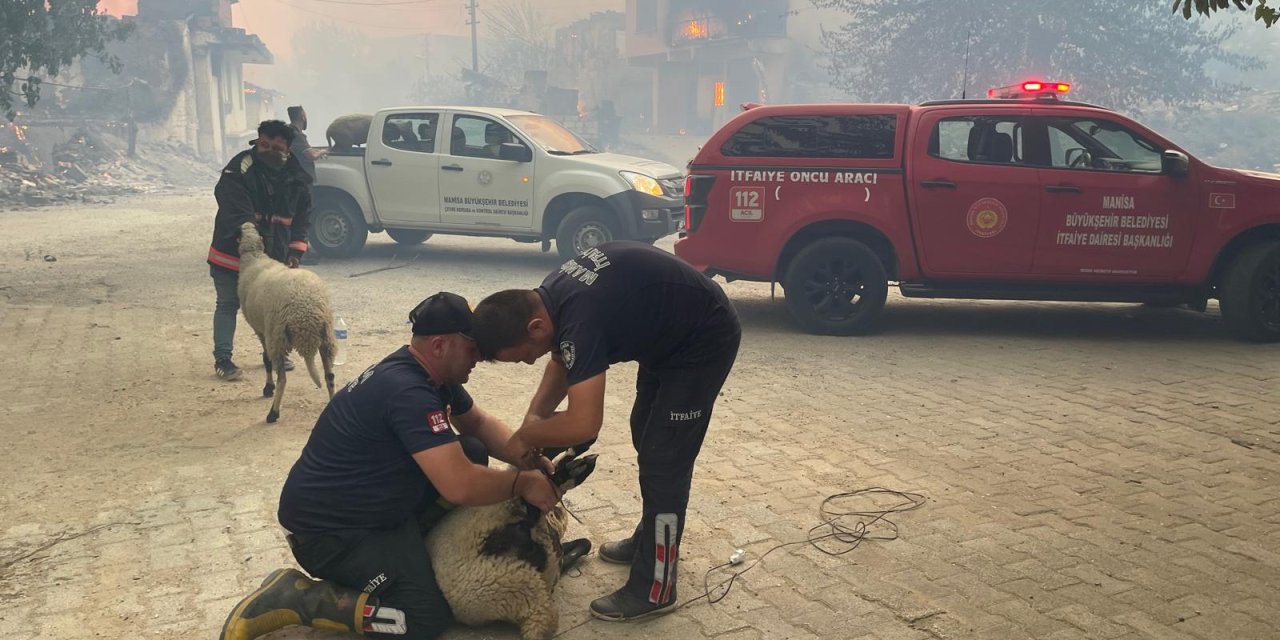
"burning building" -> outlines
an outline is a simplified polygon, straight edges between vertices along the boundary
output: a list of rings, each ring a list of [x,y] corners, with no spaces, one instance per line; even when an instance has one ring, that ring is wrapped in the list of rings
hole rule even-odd
[[[632,65],[651,69],[651,129],[656,133],[708,133],[728,119],[742,102],[774,102],[787,99],[783,81],[793,44],[786,35],[791,11],[788,0],[627,0],[627,57]]]
[[[243,70],[244,64],[272,64],[273,56],[258,36],[232,26],[231,6],[239,0],[139,0],[137,18],[140,30],[153,26],[177,35],[180,40],[173,63],[190,70],[185,80],[177,89],[173,111],[165,128],[180,131],[188,143],[193,142],[201,157],[221,160],[229,150],[241,147],[258,124],[247,119]],[[148,46],[146,40],[140,37],[131,39],[140,47]],[[171,36],[169,43],[171,51],[174,43]]]

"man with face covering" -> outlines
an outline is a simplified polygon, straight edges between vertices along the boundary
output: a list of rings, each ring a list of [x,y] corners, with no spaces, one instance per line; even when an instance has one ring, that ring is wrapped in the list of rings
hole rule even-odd
[[[243,372],[232,360],[232,349],[239,307],[237,290],[239,265],[238,245],[240,225],[253,221],[263,239],[267,255],[295,269],[306,250],[312,203],[310,192],[311,178],[289,152],[294,130],[280,120],[268,120],[261,123],[252,148],[238,153],[225,167],[215,189],[218,209],[207,259],[217,294],[213,326],[215,374],[223,380],[236,380]],[[286,361],[286,371],[293,366]]]

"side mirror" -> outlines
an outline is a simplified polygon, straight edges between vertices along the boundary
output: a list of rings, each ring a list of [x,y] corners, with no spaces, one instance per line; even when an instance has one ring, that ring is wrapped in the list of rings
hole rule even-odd
[[[1181,152],[1174,150],[1165,150],[1162,155],[1162,173],[1175,177],[1181,177],[1186,176],[1189,172],[1189,159],[1187,155]]]
[[[523,163],[532,161],[533,157],[531,149],[523,144],[513,143],[504,143],[500,145],[499,154],[499,158],[503,160]]]

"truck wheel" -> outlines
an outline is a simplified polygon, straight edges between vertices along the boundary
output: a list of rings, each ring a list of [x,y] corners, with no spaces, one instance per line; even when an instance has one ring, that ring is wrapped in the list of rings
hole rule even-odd
[[[886,272],[878,256],[864,244],[851,238],[828,238],[813,242],[801,250],[792,260],[783,277],[785,300],[794,319],[809,333],[824,335],[859,335],[871,332],[886,300],[888,288]]]
[[[1263,243],[1246,248],[1232,262],[1225,275],[1221,286],[1220,305],[1223,319],[1229,331],[1238,338],[1260,342],[1280,342],[1280,243]]]
[[[360,253],[367,239],[368,229],[363,217],[355,206],[340,198],[329,196],[323,196],[317,199],[312,214],[311,242],[322,256],[336,258],[347,258],[356,256]]]
[[[432,236],[432,233],[420,230],[402,229],[393,229],[387,228],[386,232],[396,243],[407,245],[414,245],[423,243]]]
[[[608,210],[595,206],[583,206],[573,210],[561,221],[556,234],[557,249],[562,259],[569,260],[590,248],[619,237],[614,220]]]

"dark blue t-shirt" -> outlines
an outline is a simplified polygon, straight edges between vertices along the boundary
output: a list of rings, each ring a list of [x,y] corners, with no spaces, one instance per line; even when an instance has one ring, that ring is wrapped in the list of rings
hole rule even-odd
[[[719,357],[741,332],[737,314],[719,285],[678,257],[642,242],[619,241],[600,244],[562,265],[536,289],[547,308],[557,334],[555,348],[567,368],[569,386],[605,372],[610,364],[632,360],[650,368],[675,368],[709,362]]]
[[[451,426],[451,416],[470,412],[474,402],[461,385],[436,385],[406,345],[363,373],[336,393],[320,416],[300,456],[290,472],[281,494],[278,517],[283,528],[295,533],[316,533],[384,529],[398,526],[420,509],[430,484],[412,454],[458,440]]]

